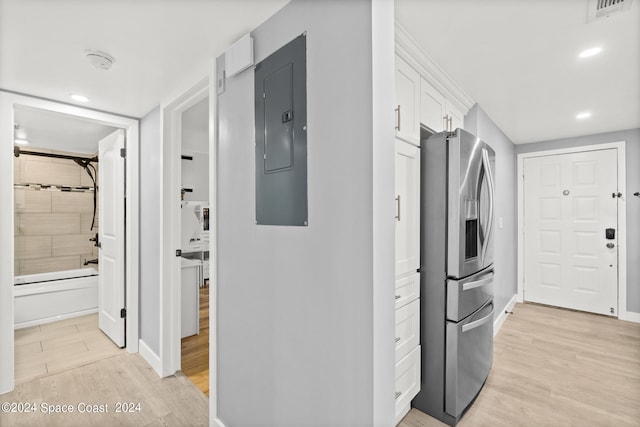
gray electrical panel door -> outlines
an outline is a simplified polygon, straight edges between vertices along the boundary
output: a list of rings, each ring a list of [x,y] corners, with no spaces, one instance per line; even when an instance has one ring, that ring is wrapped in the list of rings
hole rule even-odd
[[[307,191],[306,78],[306,38],[303,34],[266,58],[255,67],[255,116],[256,138],[256,223],[264,225],[281,225],[306,226],[308,218]]]

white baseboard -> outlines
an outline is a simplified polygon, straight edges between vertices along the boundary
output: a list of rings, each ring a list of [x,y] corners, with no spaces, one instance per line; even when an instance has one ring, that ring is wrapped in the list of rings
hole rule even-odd
[[[148,345],[141,339],[139,341],[139,352],[141,356],[145,359],[158,375],[158,376],[162,377],[161,373],[162,371],[162,366],[160,358],[156,353],[152,351]]]
[[[211,420],[210,426],[213,427],[225,427],[225,426],[222,421],[218,418],[216,417]]]
[[[494,337],[496,336],[505,321],[507,317],[506,311],[511,312],[517,301],[517,295],[514,295],[507,304],[501,311],[499,315],[494,322]]]
[[[625,311],[620,311],[618,316],[619,320],[622,320],[636,323],[640,323],[640,313]]]

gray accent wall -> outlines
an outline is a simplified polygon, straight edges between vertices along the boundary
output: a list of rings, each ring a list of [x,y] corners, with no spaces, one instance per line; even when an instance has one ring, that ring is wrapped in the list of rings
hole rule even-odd
[[[517,239],[517,217],[516,204],[517,200],[515,147],[511,140],[503,133],[480,106],[476,103],[464,118],[465,129],[472,133],[488,144],[495,150],[496,156],[495,187],[496,185],[495,214],[496,239],[494,244],[495,274],[494,290],[495,318],[501,315],[509,302],[517,292]],[[502,218],[502,228],[498,225]]]
[[[640,198],[632,195],[640,190],[640,128],[621,131],[539,142],[524,144],[516,146],[516,154],[584,146],[606,143],[625,141],[626,165],[626,182],[627,188],[620,190],[623,194],[626,201],[627,231],[627,311],[640,314]]]
[[[389,426],[394,424],[394,241],[393,38],[393,4],[372,0],[332,1],[294,0],[253,32],[256,63],[301,34],[307,31],[308,185],[308,227],[255,225],[254,78],[253,68],[226,79],[225,92],[218,96],[217,224],[218,246],[217,302],[218,366],[218,417],[226,426]],[[385,69],[378,74],[373,68],[372,15],[378,3],[390,4],[376,22],[383,20],[386,52],[373,63]]]
[[[140,242],[140,260],[139,271],[140,277],[139,318],[139,337],[155,354],[160,355],[160,298],[160,278],[161,264],[160,249],[161,225],[160,221],[161,203],[160,199],[162,178],[161,173],[160,107],[157,107],[140,120],[140,126]]]

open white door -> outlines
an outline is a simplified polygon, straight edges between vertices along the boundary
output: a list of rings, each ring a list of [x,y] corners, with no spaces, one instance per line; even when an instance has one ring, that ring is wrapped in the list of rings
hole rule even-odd
[[[120,347],[125,347],[125,319],[124,315],[125,299],[125,162],[121,155],[125,138],[123,130],[119,130],[99,141],[99,163],[98,180],[99,190],[98,194],[99,206],[99,240],[100,244],[99,259],[99,328]]]

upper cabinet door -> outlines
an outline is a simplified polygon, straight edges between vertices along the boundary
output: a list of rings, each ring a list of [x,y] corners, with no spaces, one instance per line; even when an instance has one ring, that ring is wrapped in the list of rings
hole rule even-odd
[[[420,249],[419,245],[420,231],[420,149],[413,145],[396,139],[395,143],[396,149],[395,161],[396,209],[396,277],[415,272],[419,268],[420,260]]]
[[[419,146],[420,140],[420,75],[404,61],[396,55],[395,73],[396,91],[396,137]]]
[[[443,131],[445,129],[444,124],[447,103],[445,97],[432,86],[423,78],[421,78],[421,85],[420,119],[421,123],[436,133]]]
[[[458,128],[464,128],[464,114],[454,106],[453,106],[451,102],[447,102],[447,115],[450,119],[450,125],[451,123],[450,130],[452,131]]]

